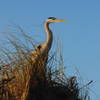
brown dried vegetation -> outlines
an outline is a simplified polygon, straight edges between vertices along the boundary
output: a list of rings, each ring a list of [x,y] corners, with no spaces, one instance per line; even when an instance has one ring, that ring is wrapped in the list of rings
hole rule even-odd
[[[46,62],[47,57],[42,58],[40,57],[33,62],[32,59],[29,58],[34,57],[39,55],[37,54],[32,54],[31,51],[32,47],[36,47],[30,36],[26,35],[22,29],[20,28],[19,28],[21,32],[19,33],[23,33],[23,37],[24,37],[28,44],[29,45],[24,45],[22,41],[19,41],[19,39],[12,35],[11,34],[9,39],[8,37],[8,39],[11,47],[12,44],[12,51],[11,48],[2,48],[1,50],[3,55],[6,55],[6,57],[2,59],[1,60],[0,80],[0,100],[89,100],[88,91],[85,91],[84,88],[82,89],[81,90],[79,86],[76,77],[74,76],[67,78],[64,72],[63,61],[62,57],[60,53],[58,54],[54,52],[55,53],[51,53],[48,55],[48,59]],[[9,53],[11,53],[12,52],[11,56]],[[86,92],[81,92],[84,91]],[[14,54],[13,52],[14,50]]]

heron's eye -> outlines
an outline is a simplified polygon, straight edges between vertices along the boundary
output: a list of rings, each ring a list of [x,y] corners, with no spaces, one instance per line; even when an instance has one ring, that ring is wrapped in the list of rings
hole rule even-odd
[[[57,18],[53,17],[49,17],[48,20],[55,20]]]
[[[53,20],[51,19],[46,19],[49,20]]]

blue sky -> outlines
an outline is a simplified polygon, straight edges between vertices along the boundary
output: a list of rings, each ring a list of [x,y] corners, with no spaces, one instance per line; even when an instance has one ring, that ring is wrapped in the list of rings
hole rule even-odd
[[[41,34],[44,32],[43,27],[44,22],[46,18],[53,16],[59,18],[63,18],[68,19],[68,21],[63,23],[59,23],[51,25],[54,35],[54,37],[59,36],[62,42],[63,46],[63,52],[65,64],[67,66],[69,66],[68,69],[69,72],[73,71],[74,73],[76,67],[78,68],[80,73],[86,82],[90,81],[88,80],[94,80],[93,85],[90,86],[91,90],[92,89],[98,96],[100,92],[100,85],[99,87],[100,81],[100,76],[99,78],[100,72],[100,1],[98,0],[15,0],[1,0],[0,3],[0,32],[7,30],[7,28],[10,24],[15,23],[22,26],[23,28],[36,36],[40,36],[41,37],[45,34]],[[96,100],[96,95],[90,91],[91,93],[92,99]],[[38,41],[42,41],[43,37],[41,40]]]

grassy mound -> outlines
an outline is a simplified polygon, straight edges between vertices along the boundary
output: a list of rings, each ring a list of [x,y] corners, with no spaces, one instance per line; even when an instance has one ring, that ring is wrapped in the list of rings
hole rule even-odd
[[[77,81],[77,77],[75,76],[70,77],[66,77],[64,70],[63,62],[63,58],[61,54],[56,51],[52,53],[50,52],[48,56],[48,60],[46,64],[43,65],[42,62],[44,61],[39,61],[35,64],[35,68],[33,65],[33,63],[30,59],[30,56],[35,56],[31,54],[31,51],[36,49],[37,45],[33,40],[34,40],[31,36],[27,35],[27,33],[22,30],[23,29],[18,26],[19,30],[17,33],[17,35],[19,31],[19,33],[22,38],[20,40],[20,37],[12,34],[8,35],[6,43],[6,45],[2,46],[1,47],[0,56],[1,54],[0,63],[1,61],[0,72],[0,100],[88,100],[90,99],[88,93],[87,89],[83,88],[80,88],[80,87]],[[29,80],[31,75],[31,68],[34,67],[33,71],[32,72],[33,76],[32,80]],[[39,75],[39,73],[44,67],[45,69],[42,76],[40,73]],[[14,34],[16,33],[14,32],[13,32]],[[38,65],[39,67],[36,66]]]

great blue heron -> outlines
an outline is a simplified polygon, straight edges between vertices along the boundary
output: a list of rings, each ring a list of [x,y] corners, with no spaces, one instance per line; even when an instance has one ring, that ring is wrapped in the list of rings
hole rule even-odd
[[[15,68],[15,72],[13,73],[15,73],[13,79],[11,80],[10,81],[5,87],[5,85],[2,87],[0,87],[0,91],[3,91],[1,92],[0,92],[0,96],[1,100],[27,100],[25,99],[29,100],[27,99],[30,98],[31,91],[34,86],[33,85],[35,81],[34,82],[35,78],[35,73],[34,69],[37,68],[38,68],[37,74],[39,77],[43,75],[44,75],[45,71],[45,69],[47,61],[49,51],[51,48],[53,39],[53,35],[51,30],[49,26],[50,23],[62,22],[66,20],[62,19],[58,19],[54,17],[50,17],[45,21],[44,26],[44,28],[47,35],[47,37],[46,41],[42,44],[40,44],[33,52],[32,50],[32,55],[29,57],[31,62],[31,65],[25,65],[28,69],[27,68],[27,72],[24,72]],[[21,82],[20,83],[21,79],[19,78],[20,76],[21,75],[23,74],[23,77],[26,79],[24,80]],[[16,71],[20,72],[18,73],[20,74],[16,74]],[[7,73],[8,75],[9,77],[9,73]],[[11,76],[11,73],[10,74]]]

